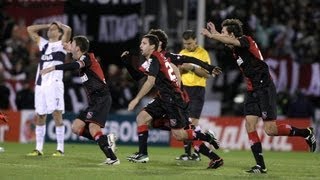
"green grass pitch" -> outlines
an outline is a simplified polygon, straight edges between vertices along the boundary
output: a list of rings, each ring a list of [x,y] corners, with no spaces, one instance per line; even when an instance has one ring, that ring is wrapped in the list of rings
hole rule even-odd
[[[93,144],[65,144],[66,155],[63,157],[53,157],[50,155],[54,152],[56,145],[54,144],[46,143],[44,147],[44,156],[40,157],[27,157],[26,154],[34,149],[34,144],[1,143],[0,146],[4,147],[5,151],[0,153],[0,180],[10,179],[15,180],[21,179],[25,180],[32,179],[39,179],[48,180],[52,179],[75,180],[81,179],[88,180],[105,179],[124,179],[128,180],[137,179],[146,179],[150,180],[159,179],[190,179],[194,180],[219,179],[301,179],[320,179],[320,153],[296,152],[274,152],[270,151],[264,152],[265,159],[268,169],[268,174],[248,174],[243,171],[254,165],[254,161],[250,151],[231,151],[227,152],[220,150],[216,151],[224,160],[224,166],[218,169],[206,169],[209,160],[203,156],[201,162],[182,162],[173,159],[182,153],[183,149],[163,147],[149,147],[149,154],[150,160],[148,163],[140,164],[129,162],[124,158],[137,150],[137,146],[118,146],[117,156],[120,158],[121,164],[117,166],[98,165],[104,160],[104,156],[97,145]]]

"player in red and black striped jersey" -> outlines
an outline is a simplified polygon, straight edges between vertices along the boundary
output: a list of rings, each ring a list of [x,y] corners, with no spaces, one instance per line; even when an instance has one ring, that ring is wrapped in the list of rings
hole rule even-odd
[[[311,152],[314,152],[316,148],[316,143],[312,127],[304,129],[300,129],[276,120],[277,116],[276,105],[276,89],[269,72],[268,65],[262,60],[264,60],[256,43],[250,36],[243,35],[242,22],[237,19],[227,19],[222,22],[222,32],[220,33],[216,31],[215,26],[212,22],[207,23],[207,28],[202,30],[202,34],[210,38],[221,42],[225,44],[233,50],[234,57],[240,69],[245,77],[247,85],[247,90],[244,105],[244,110],[246,121],[246,127],[252,151],[257,164],[246,172],[251,173],[266,173],[267,171],[264,161],[261,143],[256,128],[259,117],[263,118],[265,132],[270,136],[299,136],[305,138]]]
[[[136,153],[128,157],[128,161],[139,162],[145,162],[149,161],[147,148],[148,130],[148,124],[150,124],[152,120],[164,117],[168,117],[172,135],[178,140],[201,140],[206,141],[217,147],[217,142],[214,136],[210,132],[206,133],[198,132],[191,129],[184,129],[188,123],[188,98],[181,88],[181,81],[178,68],[167,60],[163,55],[157,51],[160,42],[156,36],[148,34],[143,37],[140,46],[141,52],[145,59],[139,69],[141,71],[147,76],[147,79],[134,99],[129,103],[128,108],[129,111],[133,110],[142,98],[150,91],[152,87],[156,87],[158,94],[138,115],[137,120],[139,144],[139,152]]]
[[[41,70],[42,75],[50,72],[56,70],[79,70],[79,75],[86,90],[89,102],[89,106],[73,121],[72,127],[72,131],[76,134],[87,138],[91,140],[95,140],[103,151],[107,158],[104,164],[110,165],[114,165],[121,164],[114,153],[114,148],[112,148],[115,142],[108,136],[103,134],[101,130],[105,125],[106,121],[111,105],[112,101],[110,93],[102,70],[98,62],[93,53],[88,53],[89,45],[89,41],[86,37],[82,36],[74,36],[72,42],[64,45],[66,50],[72,53],[72,56],[75,61],[70,63],[53,66],[45,69]]]

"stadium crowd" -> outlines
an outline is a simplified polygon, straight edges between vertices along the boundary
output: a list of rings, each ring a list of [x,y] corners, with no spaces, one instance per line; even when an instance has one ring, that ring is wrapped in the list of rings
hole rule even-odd
[[[219,25],[223,19],[237,17],[245,23],[244,27],[247,32],[254,36],[264,56],[280,57],[285,56],[289,56],[295,61],[301,64],[320,62],[319,51],[320,33],[320,20],[319,1],[306,0],[302,1],[276,0],[263,0],[259,1],[249,0],[245,1],[229,0],[224,1],[220,0],[215,0],[211,1],[207,1],[207,20],[215,23],[217,28],[221,28]],[[15,20],[7,15],[3,10],[0,14],[0,109],[10,109],[14,110],[27,109],[34,109],[34,104],[33,100],[34,92],[34,80],[39,57],[39,53],[35,44],[31,42],[26,30],[26,26],[23,20]],[[138,89],[124,68],[110,63],[109,67],[104,67],[105,73],[111,85],[111,92],[113,99],[112,112],[118,112],[126,109],[128,104]],[[310,117],[313,112],[309,110],[320,106],[317,102],[320,97],[307,97],[300,93],[293,95],[286,92],[280,92],[278,106],[283,115],[299,117]],[[87,103],[85,93],[81,86],[81,83],[74,73],[64,73],[65,89],[65,99],[66,111],[79,112]],[[242,79],[239,73],[239,80],[235,80],[231,85],[224,83],[224,86],[213,86],[211,94],[218,91],[223,92],[223,101],[227,104],[221,114],[237,113],[234,108],[229,109],[234,105],[233,99],[240,91]],[[220,49],[225,48],[220,44],[215,44],[211,41],[205,42],[209,50],[214,51],[219,66],[223,69],[225,73],[237,68],[235,64],[221,60],[230,56]],[[300,113],[296,113],[298,110],[304,110]]]

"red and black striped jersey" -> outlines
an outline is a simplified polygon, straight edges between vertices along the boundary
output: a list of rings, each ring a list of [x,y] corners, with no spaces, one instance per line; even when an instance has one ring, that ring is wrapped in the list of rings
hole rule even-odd
[[[255,41],[249,36],[242,36],[238,39],[240,42],[240,47],[235,47],[233,53],[234,51],[234,56],[240,68],[246,79],[247,87],[247,91],[251,91],[255,89],[264,87],[269,85],[272,81],[269,71],[268,66],[264,61],[263,57]]]
[[[149,59],[145,60],[139,68],[139,70],[146,74],[146,75],[153,76],[156,78],[155,82],[155,86],[158,91],[159,96],[165,101],[171,101],[169,102],[176,101],[178,104],[181,99],[185,102],[187,102],[187,98],[183,91],[181,90],[181,86],[176,74],[175,73],[170,63],[164,56],[164,55],[158,52],[154,51],[150,57]]]
[[[103,72],[99,63],[95,57],[93,53],[88,53],[81,56],[81,58],[77,61],[83,63],[84,63],[84,67],[80,68],[79,71],[79,75],[86,90],[89,96],[95,94],[106,92],[108,89],[107,85]]]

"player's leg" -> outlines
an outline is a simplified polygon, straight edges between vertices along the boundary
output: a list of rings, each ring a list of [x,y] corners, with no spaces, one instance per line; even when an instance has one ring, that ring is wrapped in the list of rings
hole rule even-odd
[[[297,136],[305,138],[310,150],[310,152],[314,152],[316,148],[316,141],[312,127],[306,128],[298,128],[282,122],[280,121],[274,121],[277,117],[276,104],[276,91],[274,86],[272,86],[268,88],[266,92],[262,92],[259,94],[260,98],[261,99],[260,104],[262,111],[262,115],[261,115],[264,121],[264,129],[266,133],[270,136]]]
[[[145,163],[149,161],[148,152],[148,142],[147,144],[149,132],[148,128],[148,124],[151,122],[152,118],[150,114],[147,111],[143,110],[138,114],[136,121],[137,121],[137,130],[138,136],[139,150],[138,152],[131,155],[127,157],[127,160],[134,162]]]
[[[43,91],[41,86],[36,86],[35,89],[35,106],[36,118],[35,125],[36,125],[35,129],[36,141],[36,147],[32,152],[27,154],[27,156],[38,156],[43,155],[43,148],[45,137],[46,129],[46,125],[45,123],[46,121],[47,107],[44,95],[45,95]]]
[[[46,103],[47,103],[48,112],[51,113],[55,122],[55,129],[57,141],[57,145],[56,152],[51,155],[55,156],[63,156],[64,154],[64,141],[65,127],[63,123],[63,119],[62,114],[63,114],[65,109],[64,100],[64,86],[62,82],[57,82],[51,85],[51,87],[46,89],[45,94]]]
[[[218,155],[203,142],[201,141],[195,141],[194,143],[194,147],[195,151],[196,151],[209,158],[210,160],[208,167],[208,168],[212,169],[216,169],[223,165],[223,159]]]

